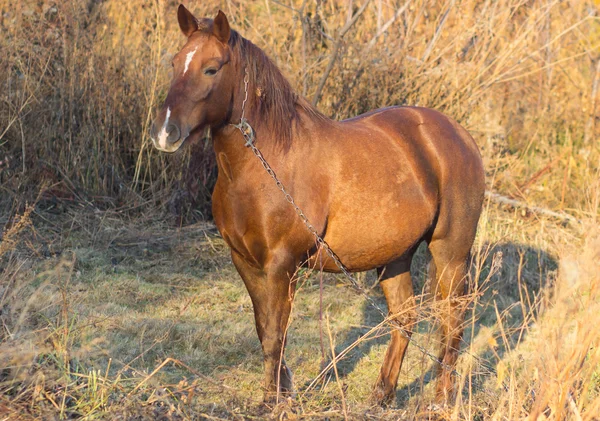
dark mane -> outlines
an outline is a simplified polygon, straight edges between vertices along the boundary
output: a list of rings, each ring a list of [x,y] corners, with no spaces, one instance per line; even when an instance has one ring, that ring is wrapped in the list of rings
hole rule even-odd
[[[300,109],[312,117],[325,120],[325,116],[304,98],[296,93],[281,72],[268,56],[258,47],[235,31],[231,31],[229,43],[237,62],[246,67],[249,74],[248,98],[247,115],[251,124],[255,124],[261,121],[266,123],[267,127],[275,134],[274,138],[287,150],[291,144],[294,130],[300,122],[299,115]],[[242,66],[241,73],[244,78],[244,70]]]

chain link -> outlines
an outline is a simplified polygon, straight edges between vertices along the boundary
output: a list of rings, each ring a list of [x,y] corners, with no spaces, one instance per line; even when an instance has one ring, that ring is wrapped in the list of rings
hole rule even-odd
[[[245,92],[245,97],[242,103],[242,115],[239,124],[231,124],[235,127],[239,129],[245,141],[245,145],[251,149],[254,154],[260,161],[264,169],[275,182],[277,187],[283,194],[286,201],[291,204],[293,208],[315,240],[318,245],[322,248],[351,283],[352,287],[366,299],[372,307],[376,309],[392,328],[398,330],[401,335],[417,348],[425,355],[445,369],[450,371],[455,375],[459,377],[461,376],[453,367],[442,361],[413,339],[405,329],[398,325],[396,320],[390,319],[388,315],[379,307],[371,297],[360,285],[347,268],[333,251],[328,244],[319,234],[300,207],[296,203],[265,158],[262,153],[255,144],[255,132],[244,116],[245,110],[245,105],[248,98],[248,86],[249,80],[247,68],[245,70],[244,84]]]

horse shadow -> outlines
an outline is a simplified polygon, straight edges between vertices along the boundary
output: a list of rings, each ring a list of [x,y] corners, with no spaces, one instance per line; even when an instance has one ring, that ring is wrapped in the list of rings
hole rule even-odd
[[[498,323],[497,315],[502,313],[502,322],[509,334],[497,343],[493,350],[488,347],[478,355],[469,354],[476,360],[480,370],[470,371],[462,383],[476,388],[496,373],[492,367],[511,349],[526,337],[526,315],[537,312],[535,299],[543,289],[552,285],[558,266],[556,258],[547,252],[527,245],[509,242],[505,243],[487,243],[482,245],[479,252],[472,257],[468,294],[478,301],[471,303],[465,314],[465,326],[461,354],[466,352],[471,338],[477,339],[483,328],[489,330]],[[401,379],[408,363],[408,355],[420,353],[418,365],[421,371],[412,381],[404,384],[400,382],[396,395],[396,406],[403,407],[414,397],[422,397],[426,386],[435,380],[438,364],[432,356],[437,356],[439,351],[437,325],[429,321],[420,321],[413,336],[425,341],[419,344],[427,349],[431,355],[427,355],[410,343],[401,372]],[[342,340],[335,347],[336,356],[357,341],[361,342],[350,355],[337,363],[338,376],[342,379],[348,377],[375,348],[386,348],[389,341],[389,333],[370,340],[361,341],[361,337],[369,331],[369,326],[374,326],[381,321],[381,313],[366,301],[362,307],[362,327],[352,327],[341,335]],[[411,271],[415,296],[420,297],[419,306],[427,306],[431,301],[426,270],[430,255],[423,243],[414,256]],[[378,287],[370,295],[379,308],[387,311],[385,299]],[[371,273],[367,275],[367,283],[376,282],[376,275]],[[463,387],[462,394],[468,393]],[[529,322],[536,317],[528,317]],[[382,352],[379,360],[383,362]]]

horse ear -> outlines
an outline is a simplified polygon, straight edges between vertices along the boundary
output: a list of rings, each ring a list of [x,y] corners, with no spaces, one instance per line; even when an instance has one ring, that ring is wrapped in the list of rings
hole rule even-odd
[[[191,37],[192,33],[198,30],[198,25],[197,20],[189,10],[181,3],[178,8],[178,21],[180,28],[182,32],[186,37]]]
[[[230,36],[230,28],[229,23],[225,14],[220,10],[219,11],[213,22],[213,34],[223,43],[228,43]]]

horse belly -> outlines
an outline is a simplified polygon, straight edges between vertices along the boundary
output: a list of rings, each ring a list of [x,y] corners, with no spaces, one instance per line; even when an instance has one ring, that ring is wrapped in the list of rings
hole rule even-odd
[[[325,240],[347,268],[354,271],[368,270],[385,265],[395,260],[420,241],[432,226],[436,214],[435,205],[425,198],[419,186],[414,185],[399,191],[391,191],[386,194],[377,195],[372,193],[353,197],[352,203],[346,204],[330,214],[328,221]],[[329,258],[324,265],[324,269],[330,271],[338,271],[333,261]]]

